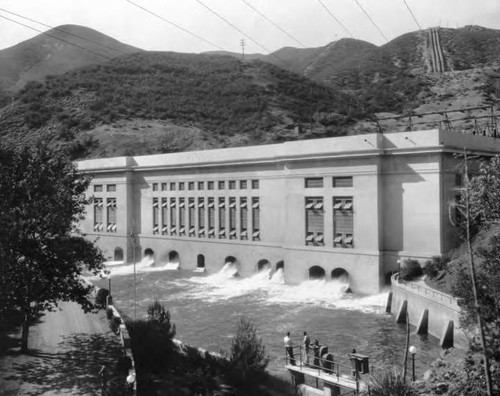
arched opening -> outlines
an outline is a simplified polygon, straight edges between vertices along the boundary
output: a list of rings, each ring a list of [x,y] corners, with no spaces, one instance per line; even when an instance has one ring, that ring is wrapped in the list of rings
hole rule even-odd
[[[144,256],[146,257],[150,256],[154,256],[154,251],[150,248],[146,248],[144,251]]]
[[[123,249],[120,247],[116,247],[114,251],[114,261],[123,261],[124,257]]]
[[[270,270],[271,268],[271,264],[269,260],[265,259],[260,259],[262,260],[259,260],[257,264],[258,264],[258,270],[259,272],[263,270]]]
[[[197,257],[197,268],[205,268],[205,259],[204,255],[200,254]]]
[[[271,281],[274,283],[284,284],[285,283],[284,266],[284,262],[285,261],[281,260],[276,263],[276,269],[274,273],[273,273],[271,277]]]
[[[180,262],[180,258],[178,252],[174,250],[168,253],[168,262],[171,263],[178,263]]]
[[[237,260],[236,259],[234,256],[228,256],[224,259],[224,263],[227,264],[232,264],[236,263]]]
[[[318,279],[324,279],[325,277],[325,271],[322,267],[318,266],[314,266],[309,268],[309,279],[313,280]]]
[[[144,251],[144,256],[141,262],[143,264],[149,266],[154,266],[155,262],[154,261],[154,251],[150,248],[146,248]]]
[[[342,283],[349,283],[349,275],[347,271],[345,269],[341,268],[336,268],[332,270],[331,274],[331,278],[332,280],[336,280]]]
[[[218,272],[224,276],[222,277],[231,278],[237,277],[239,276],[238,269],[238,265],[237,259],[233,256],[227,256],[224,260],[224,264],[222,268],[222,269]]]
[[[276,265],[276,271],[280,270],[280,269],[284,270],[284,262],[285,261],[281,260],[277,262]]]

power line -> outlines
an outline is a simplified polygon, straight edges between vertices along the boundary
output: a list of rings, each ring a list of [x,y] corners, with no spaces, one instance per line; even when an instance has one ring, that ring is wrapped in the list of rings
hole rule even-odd
[[[368,13],[361,5],[358,0],[354,0],[359,7],[367,17],[370,21],[375,27],[385,40],[388,41],[387,37],[384,34],[381,30]]]
[[[269,22],[278,29],[285,34],[290,38],[300,45],[305,48],[307,46],[301,42],[285,30],[272,20],[245,0],[240,0],[252,9],[262,17]]]
[[[196,0],[198,3],[222,20],[234,29],[238,31],[255,44],[261,48],[265,51],[269,53],[271,53],[271,51],[269,50],[243,31],[215,11],[200,0]]]
[[[407,3],[406,0],[402,0],[408,10],[416,23],[420,30],[422,30],[422,29],[419,23],[411,9]]]
[[[142,6],[130,0],[125,0],[129,3],[135,6],[167,23],[197,38],[202,41],[223,51],[227,51],[225,49],[214,43],[191,31],[169,20]]]
[[[318,0],[318,1],[331,17],[344,29],[351,38],[355,38],[354,37],[352,34],[342,23],[331,11],[322,1],[323,0]]]
[[[5,12],[18,17],[38,24],[65,34],[93,44],[103,48],[122,53],[123,54],[130,54],[134,52],[126,51],[107,46],[95,41],[86,38],[72,33],[56,27],[51,26],[46,24],[24,16],[10,11],[3,8],[0,8],[1,11]]]
[[[92,50],[71,42],[63,39],[54,35],[47,33],[18,21],[16,21],[12,19],[2,15],[0,15],[0,18],[10,21],[27,28],[60,41],[66,43],[70,45],[89,52],[101,57],[105,58],[109,60],[113,59],[112,57],[103,54]]]

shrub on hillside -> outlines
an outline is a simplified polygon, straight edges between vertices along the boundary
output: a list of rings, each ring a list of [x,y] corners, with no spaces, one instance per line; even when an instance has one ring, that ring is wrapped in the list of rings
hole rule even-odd
[[[446,255],[441,256],[434,256],[429,260],[424,263],[423,272],[428,278],[434,278],[438,276],[442,271],[446,269],[447,265],[450,261],[450,258]]]
[[[412,259],[404,259],[401,265],[400,279],[407,281],[410,281],[423,275],[423,271],[418,260]]]
[[[399,374],[395,371],[388,371],[379,376],[372,376],[368,383],[368,389],[361,394],[371,396],[386,396],[390,395],[405,396],[409,396],[418,395],[412,384],[404,380],[401,374]]]
[[[103,309],[106,307],[106,303],[109,292],[107,289],[103,288],[102,288],[98,290],[98,291],[95,298],[95,304],[96,308]]]

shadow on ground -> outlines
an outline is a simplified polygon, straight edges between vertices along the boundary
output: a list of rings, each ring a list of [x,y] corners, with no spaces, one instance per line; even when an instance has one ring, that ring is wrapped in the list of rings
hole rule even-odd
[[[29,390],[24,390],[22,395],[39,395],[46,392],[77,395],[98,394],[101,388],[99,372],[104,363],[111,368],[115,367],[118,360],[122,354],[121,347],[113,335],[76,333],[69,336],[64,336],[57,346],[57,352],[51,353],[33,350],[28,360],[22,363],[14,363],[9,371],[16,373],[10,378],[4,378],[8,380],[20,379],[24,383],[28,383],[32,385]]]

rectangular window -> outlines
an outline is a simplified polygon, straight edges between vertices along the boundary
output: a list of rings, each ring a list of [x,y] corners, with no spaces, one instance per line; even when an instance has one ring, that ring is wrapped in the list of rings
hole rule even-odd
[[[252,179],[251,184],[252,189],[259,189],[259,180],[253,180]]]
[[[168,230],[168,203],[167,198],[162,198],[161,203],[161,211],[162,225],[161,232],[163,235],[167,234]]]
[[[183,191],[185,188],[185,184],[184,182],[180,182],[179,181],[178,186],[179,191]]]
[[[241,197],[240,200],[240,239],[245,240],[249,239],[248,238],[248,211],[247,198],[245,197]]]
[[[353,187],[353,178],[351,177],[333,177],[332,180],[332,186],[335,188],[340,188]]]
[[[231,179],[228,183],[228,187],[231,191],[232,190],[236,189],[236,181],[232,180]]]
[[[225,181],[218,181],[218,189],[221,190],[225,189]]]
[[[323,178],[321,177],[317,177],[313,178],[306,178],[305,181],[305,188],[322,188],[323,186]]]
[[[210,190],[214,190],[214,181],[208,181],[207,184],[207,189]]]
[[[199,199],[198,197],[198,233],[201,237],[205,236],[206,231],[205,230],[205,211],[206,211],[204,198],[200,197]]]
[[[215,205],[214,198],[208,198],[208,234],[209,238],[214,238],[215,236]]]
[[[103,192],[103,185],[94,185],[94,192]]]
[[[113,233],[117,232],[117,226],[116,222],[117,218],[116,214],[117,210],[116,198],[107,198],[106,204],[107,208],[107,229],[106,227],[107,232],[113,232]]]
[[[195,183],[193,182],[188,182],[188,190],[192,191],[193,190],[195,189]]]
[[[177,233],[177,218],[176,213],[177,215],[176,208],[176,198],[170,198],[170,235],[176,235]]]
[[[153,217],[152,221],[153,229],[153,234],[158,234],[159,232],[159,199],[157,198],[153,198],[153,203],[152,207],[153,211],[152,215]]]
[[[163,191],[167,191],[168,185],[167,183],[161,183],[161,190]]]
[[[94,198],[94,203],[93,201],[94,209],[94,231],[102,231],[104,226],[103,221],[103,199],[101,198]]]
[[[186,214],[186,210],[185,199],[183,198],[179,198],[179,231],[178,229],[179,235],[185,235],[186,233],[186,224],[185,220]]]
[[[198,190],[204,190],[204,183],[205,182],[202,181],[198,182]]]
[[[188,209],[188,220],[189,236],[195,236],[195,210],[196,210],[195,206],[195,202],[194,198],[189,198]],[[193,184],[193,189],[194,187],[194,182]]]
[[[323,197],[307,197],[305,201],[306,236],[305,243],[309,246],[324,246],[324,218]]]
[[[258,197],[253,197],[252,200],[252,222],[253,226],[252,235],[252,240],[260,240],[260,202]]]
[[[230,196],[229,201],[229,238],[231,239],[235,239],[236,237],[236,198]]]
[[[152,186],[152,190],[154,191],[158,191],[158,183],[153,183]]]
[[[170,189],[171,191],[175,191],[176,189],[176,183],[174,182],[170,182]]]
[[[247,189],[247,180],[240,180],[239,183],[239,188],[242,189]]]
[[[116,184],[110,184],[106,186],[106,191],[109,192],[116,192]]]
[[[334,239],[333,243],[334,247],[353,248],[353,201],[352,197],[346,197],[342,198],[333,198],[333,223],[334,229],[333,231]]]
[[[226,210],[225,199],[224,197],[220,197],[218,202],[219,226],[219,230],[218,234],[219,238],[225,238],[226,236],[226,229],[225,225],[226,219]]]

